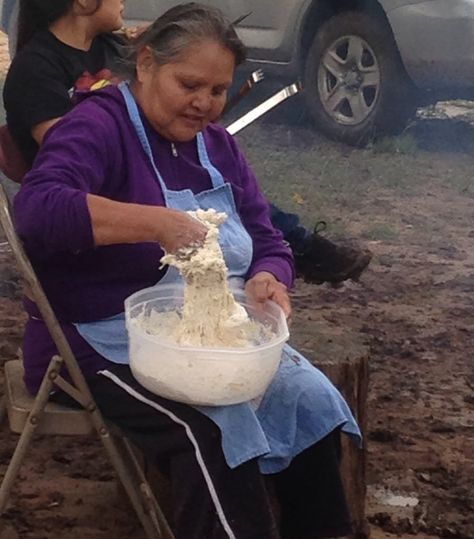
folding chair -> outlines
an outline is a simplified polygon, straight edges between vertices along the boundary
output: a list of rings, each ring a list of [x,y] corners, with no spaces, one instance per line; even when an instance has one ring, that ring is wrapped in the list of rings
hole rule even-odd
[[[29,261],[14,227],[9,202],[4,189],[0,183],[0,220],[16,260],[21,275],[27,287],[28,295],[35,301],[60,354],[51,359],[37,396],[33,398],[28,394],[23,382],[23,368],[20,360],[8,361],[5,366],[5,394],[0,402],[0,423],[8,413],[10,430],[21,435],[0,487],[0,516],[4,511],[14,482],[34,433],[80,435],[96,432],[104,447],[112,464],[149,539],[175,539],[128,440],[107,425],[95,403],[81,370]],[[54,385],[64,391],[80,404],[83,409],[76,410],[48,402],[50,392]],[[71,382],[66,381],[60,373],[63,366],[67,369]]]

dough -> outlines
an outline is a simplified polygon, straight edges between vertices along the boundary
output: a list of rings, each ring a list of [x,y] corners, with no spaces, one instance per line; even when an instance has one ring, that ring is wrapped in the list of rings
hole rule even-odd
[[[211,209],[187,212],[207,226],[208,231],[203,245],[187,247],[174,254],[166,254],[161,258],[161,263],[176,266],[185,281],[184,296],[184,304],[181,312],[165,313],[154,312],[145,320],[140,320],[147,332],[168,337],[178,344],[188,346],[213,347],[244,347],[269,341],[273,335],[272,331],[257,321],[250,319],[245,308],[235,301],[227,283],[227,269],[218,240],[219,232],[219,225],[225,221],[227,215]]]

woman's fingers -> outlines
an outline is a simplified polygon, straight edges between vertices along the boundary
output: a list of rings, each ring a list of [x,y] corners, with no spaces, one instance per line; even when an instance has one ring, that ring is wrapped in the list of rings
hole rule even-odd
[[[208,229],[203,223],[183,211],[171,209],[167,209],[160,231],[160,236],[158,240],[164,250],[168,253],[174,253],[183,248],[195,245],[199,245],[203,243],[207,235]]]
[[[285,287],[285,290],[280,290],[282,289],[275,290],[274,294],[270,298],[278,304],[282,309],[287,319],[291,318],[292,311],[291,302]]]
[[[288,319],[291,315],[291,305],[286,286],[277,280],[271,273],[265,272],[260,272],[246,282],[246,289],[249,295],[258,303],[263,303],[269,299],[276,302],[282,309]]]
[[[252,295],[255,301],[262,303],[269,299],[270,294],[269,291],[269,280],[263,279],[253,278],[249,283],[251,290]]]

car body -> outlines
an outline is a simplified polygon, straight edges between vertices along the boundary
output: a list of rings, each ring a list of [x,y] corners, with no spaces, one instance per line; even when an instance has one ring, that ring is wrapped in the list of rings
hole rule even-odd
[[[400,131],[421,102],[462,97],[469,98],[474,95],[474,0],[203,0],[207,4],[220,8],[231,21],[247,15],[237,27],[238,33],[248,48],[249,56],[247,66],[263,68],[266,74],[288,79],[298,79],[303,83],[306,103],[317,127],[331,137],[355,144],[366,141],[374,134]],[[130,24],[150,22],[168,9],[180,3],[172,0],[127,0],[125,15]],[[9,33],[11,50],[14,50],[18,0],[0,0],[0,27]]]
[[[421,89],[436,90],[459,88],[474,88],[474,0],[383,0],[368,2],[346,2],[334,0],[261,0],[257,1],[241,0],[214,0],[205,3],[218,7],[232,20],[249,13],[248,17],[238,26],[238,33],[249,49],[249,63],[263,66],[266,72],[289,77],[296,77],[301,74],[301,69],[306,53],[308,42],[321,24],[332,13],[338,13],[346,7],[357,7],[376,17],[385,16],[390,30],[394,37],[404,66],[414,84]],[[129,0],[126,4],[126,17],[135,21],[151,21],[167,9],[181,2],[166,0]]]
[[[404,66],[411,79],[419,88],[439,92],[446,92],[447,98],[456,93],[455,89],[471,91],[474,87],[474,0],[427,0],[415,2],[407,0],[386,2],[386,13]]]
[[[265,74],[291,79],[300,79],[304,85],[306,102],[317,126],[329,136],[351,143],[362,143],[374,134],[400,131],[421,102],[443,98],[469,97],[474,95],[474,0],[257,0],[206,0],[207,4],[219,7],[230,20],[249,14],[238,26],[238,32],[249,51],[248,67],[263,67]],[[134,22],[150,21],[179,2],[167,0],[130,0],[126,5],[126,17]]]

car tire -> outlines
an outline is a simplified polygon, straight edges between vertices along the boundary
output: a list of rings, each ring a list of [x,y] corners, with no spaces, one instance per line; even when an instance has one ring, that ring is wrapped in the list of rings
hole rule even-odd
[[[383,23],[363,13],[352,11],[336,15],[327,20],[317,31],[308,53],[304,68],[303,80],[306,101],[317,128],[331,138],[354,145],[364,145],[376,135],[398,133],[405,128],[408,120],[416,112],[416,92],[404,69],[390,29]]]

